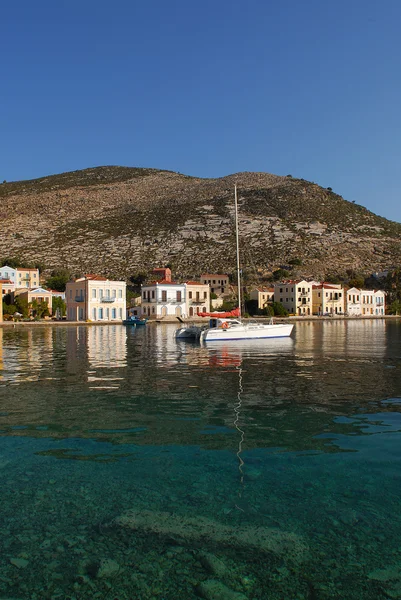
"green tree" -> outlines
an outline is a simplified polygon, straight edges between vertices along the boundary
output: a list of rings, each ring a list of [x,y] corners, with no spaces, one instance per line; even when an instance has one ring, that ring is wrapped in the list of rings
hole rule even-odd
[[[301,259],[299,258],[294,258],[289,260],[289,264],[293,266],[302,266],[303,263]]]
[[[288,314],[288,312],[283,305],[279,302],[273,302],[272,304],[272,308],[274,312],[274,315],[279,316],[287,316]]]
[[[50,276],[47,280],[45,284],[47,288],[61,292],[65,292],[67,282],[71,280],[72,276],[71,272],[67,269],[60,269],[52,271]]]
[[[280,269],[275,270],[273,273],[273,278],[276,282],[277,281],[288,278],[290,275],[289,271],[280,268]]]
[[[388,307],[388,314],[395,315],[400,315],[401,313],[401,301],[399,300],[394,300]]]
[[[364,277],[360,275],[361,276],[357,276],[349,280],[349,285],[350,287],[354,287],[359,289],[363,288],[365,283],[365,279]]]
[[[384,289],[387,293],[387,301],[390,305],[396,301],[401,301],[401,269],[396,269],[388,273],[383,285]]]
[[[20,296],[15,297],[15,305],[17,310],[24,318],[28,318],[29,316],[29,310],[28,301]]]
[[[8,258],[1,259],[0,264],[1,262],[1,266],[8,266],[12,268],[18,268],[22,266],[22,264],[19,258],[18,258],[6,257]]]
[[[66,315],[66,304],[64,300],[60,297],[55,295],[52,299],[52,311],[53,315],[56,315],[56,312],[59,311],[59,315],[62,317]]]
[[[12,304],[8,304],[3,301],[3,315],[14,315],[15,312],[17,312],[17,308],[16,305]]]
[[[32,316],[37,319],[40,319],[46,316],[49,316],[49,307],[47,302],[43,300],[44,301],[38,302],[36,299],[31,302],[31,306],[30,307],[32,312]]]

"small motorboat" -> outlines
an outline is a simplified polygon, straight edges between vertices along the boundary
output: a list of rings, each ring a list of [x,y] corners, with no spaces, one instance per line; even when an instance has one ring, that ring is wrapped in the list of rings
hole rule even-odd
[[[135,315],[131,315],[125,320],[123,320],[123,325],[132,326],[142,326],[146,325],[148,319],[146,318],[141,318]]]

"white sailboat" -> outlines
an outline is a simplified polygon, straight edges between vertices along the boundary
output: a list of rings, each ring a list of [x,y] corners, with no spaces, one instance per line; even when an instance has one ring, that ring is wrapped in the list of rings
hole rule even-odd
[[[241,276],[239,250],[238,213],[237,188],[235,184],[235,216],[236,238],[237,271],[238,291],[238,309],[234,310],[235,317],[210,313],[209,327],[200,327],[192,326],[189,328],[182,328],[177,331],[176,338],[187,338],[189,337],[199,339],[203,342],[213,342],[275,338],[290,337],[293,328],[293,324],[275,324],[271,319],[270,323],[248,322],[243,322],[241,318]]]

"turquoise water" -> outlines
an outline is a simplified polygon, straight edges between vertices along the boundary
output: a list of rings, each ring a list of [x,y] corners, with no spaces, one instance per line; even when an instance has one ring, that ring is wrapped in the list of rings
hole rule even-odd
[[[209,348],[174,340],[174,325],[151,325],[137,330],[116,326],[0,329],[0,599],[129,599],[300,600],[401,598],[401,322],[359,321],[296,324],[293,339],[262,341]]]

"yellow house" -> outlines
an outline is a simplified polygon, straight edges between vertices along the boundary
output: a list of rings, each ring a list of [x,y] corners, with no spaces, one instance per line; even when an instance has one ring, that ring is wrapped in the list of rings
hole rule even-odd
[[[0,279],[0,281],[2,285],[2,290],[0,298],[1,297],[3,297],[9,294],[13,296],[15,289],[15,285],[13,281],[9,279]]]
[[[229,276],[225,274],[206,274],[201,275],[200,279],[200,283],[209,285],[211,293],[215,293],[217,295],[221,295],[229,293]]]
[[[312,283],[305,280],[293,280],[286,282],[276,283],[274,286],[274,301],[281,303],[290,314],[294,314],[304,316],[312,314]]]
[[[15,291],[14,296],[18,296],[22,299],[26,299],[30,311],[32,314],[32,303],[35,302],[39,303],[45,302],[48,306],[49,315],[53,314],[52,313],[52,292],[40,287],[31,289],[25,290],[20,289]]]
[[[72,321],[96,321],[107,322],[122,321],[126,316],[126,283],[122,281],[113,281],[101,276],[89,274],[72,282],[68,282],[66,286],[66,296],[67,320]]]
[[[312,310],[313,314],[320,315],[331,314],[329,315],[341,314],[345,314],[345,291],[339,284],[321,283],[312,285]]]
[[[250,292],[250,300],[257,300],[257,306],[259,310],[263,310],[265,308],[274,301],[274,288],[261,287],[255,289]]]
[[[23,268],[15,268],[15,288],[35,288],[39,286],[39,269]]]
[[[189,281],[185,283],[186,293],[185,292],[186,309],[186,316],[192,317],[202,313],[209,312],[210,308],[210,286],[207,284],[203,284],[199,282]]]

